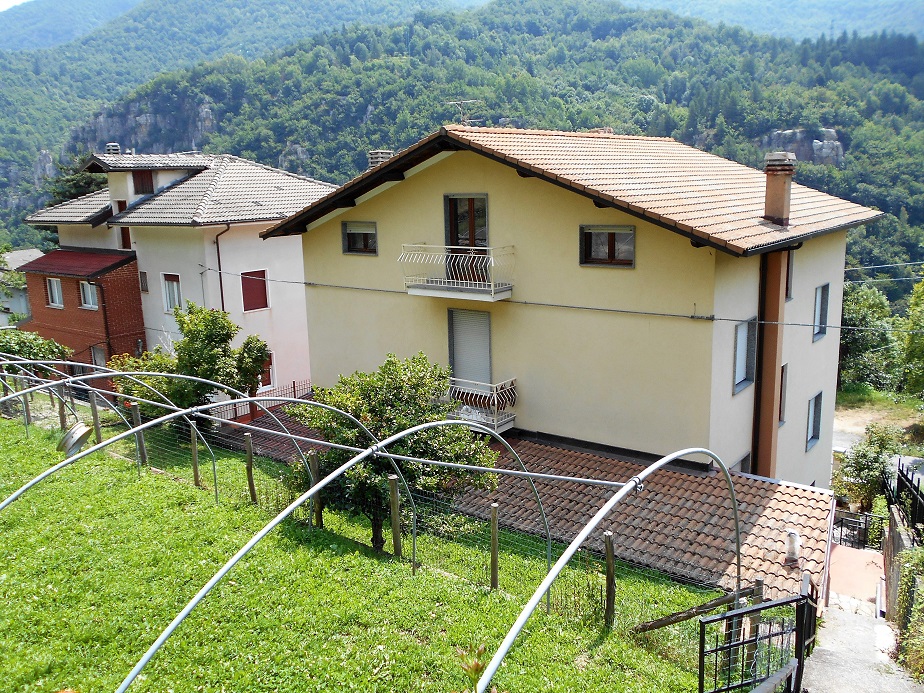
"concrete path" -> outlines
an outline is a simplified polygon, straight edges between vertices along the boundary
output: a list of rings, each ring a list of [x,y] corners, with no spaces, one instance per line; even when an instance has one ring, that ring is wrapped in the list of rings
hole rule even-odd
[[[888,622],[876,616],[876,587],[882,575],[882,554],[834,545],[831,560],[831,586],[832,594],[819,631],[816,648],[806,663],[803,690],[812,693],[924,693],[924,684],[915,683],[888,655],[894,647],[894,632]]]

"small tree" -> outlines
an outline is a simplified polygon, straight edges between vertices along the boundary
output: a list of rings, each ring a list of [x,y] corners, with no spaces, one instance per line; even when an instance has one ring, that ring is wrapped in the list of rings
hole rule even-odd
[[[866,428],[864,439],[852,447],[835,473],[832,484],[836,494],[847,496],[851,503],[859,503],[861,511],[869,511],[872,507],[875,497],[880,494],[887,475],[889,458],[898,452],[900,444],[901,429],[895,426],[875,423],[871,423]]]
[[[52,340],[45,339],[36,333],[14,329],[0,330],[0,352],[31,360],[66,360],[70,355],[72,350]],[[9,366],[5,369],[9,372],[15,372],[16,368]]]
[[[423,352],[409,359],[401,360],[391,353],[379,369],[370,373],[357,372],[349,376],[341,376],[335,387],[315,390],[315,400],[353,414],[380,440],[418,424],[447,418],[456,405],[445,398],[449,383],[449,369],[430,363]],[[334,506],[367,517],[372,525],[372,547],[381,551],[385,543],[383,529],[389,510],[389,491],[387,477],[394,471],[389,460],[372,456],[339,478],[332,492],[325,495],[325,501]],[[461,426],[432,428],[390,445],[388,451],[404,455],[479,466],[494,466],[497,456],[484,439]],[[467,484],[486,488],[495,482],[492,477],[482,474],[472,476],[453,469],[415,463],[401,463],[402,473],[410,486],[427,491],[454,494],[460,492]],[[345,417],[314,407],[298,405],[286,409],[293,417],[318,430],[329,442],[365,448],[373,442]],[[346,462],[353,454],[340,450],[332,449],[322,455],[322,472],[327,474]]]
[[[865,284],[846,284],[844,291],[842,326],[840,341],[840,356],[839,387],[844,383],[864,383],[881,390],[895,390],[900,382],[902,373],[900,347],[899,342],[891,331],[892,325],[891,309],[886,295],[876,288]]]

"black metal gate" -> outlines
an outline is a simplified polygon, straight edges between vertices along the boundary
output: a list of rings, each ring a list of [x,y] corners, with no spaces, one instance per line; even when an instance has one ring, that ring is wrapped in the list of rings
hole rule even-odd
[[[834,543],[859,549],[871,549],[882,552],[883,541],[888,520],[886,516],[864,513],[858,513],[837,509],[835,515],[832,537]]]
[[[754,691],[769,693],[773,691],[800,692],[805,659],[810,655],[815,643],[817,616],[817,589],[805,574],[800,595],[736,609],[700,620],[699,693],[716,693]]]

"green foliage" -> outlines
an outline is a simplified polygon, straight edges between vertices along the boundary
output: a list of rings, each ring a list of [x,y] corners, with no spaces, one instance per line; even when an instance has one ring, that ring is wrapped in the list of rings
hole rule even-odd
[[[375,372],[341,376],[333,388],[315,390],[315,400],[350,413],[380,441],[417,424],[447,419],[456,404],[445,399],[449,384],[449,370],[436,364],[431,364],[422,352],[411,358],[400,360],[392,353]],[[333,491],[324,497],[326,503],[369,517],[373,529],[372,545],[380,551],[385,545],[382,530],[389,511],[389,490],[387,477],[394,472],[391,462],[384,458],[372,457],[353,467],[340,477]],[[497,456],[486,443],[461,425],[429,429],[408,437],[388,447],[388,451],[408,456],[489,467],[494,466]],[[467,475],[452,469],[416,463],[401,463],[402,473],[410,487],[426,491],[452,494],[461,492],[467,485],[485,487],[494,481],[484,474]],[[320,431],[325,440],[343,445],[365,448],[373,442],[346,417],[315,407],[298,405],[286,409],[292,416]],[[322,473],[326,475],[350,459],[353,453],[332,449],[322,455]]]
[[[869,546],[877,547],[881,545],[885,530],[888,525],[889,507],[887,499],[884,495],[877,495],[872,504],[871,512],[873,515],[880,516],[887,519],[870,518],[867,534],[867,542]]]
[[[70,349],[52,340],[42,338],[37,333],[14,329],[2,329],[0,333],[0,352],[30,360],[66,360],[71,353]],[[15,368],[7,366],[6,370],[13,373]]]
[[[874,498],[880,493],[887,473],[889,458],[900,450],[901,429],[896,426],[876,423],[869,423],[866,428],[864,439],[850,449],[833,475],[832,486],[836,494],[847,496],[851,503],[859,503],[862,511],[869,511],[872,506]]]
[[[133,376],[133,378],[114,378],[113,383],[118,393],[131,399],[144,399],[156,402],[164,402],[163,396],[176,406],[183,407],[182,393],[177,388],[177,380],[158,376]],[[159,348],[152,352],[148,351],[136,357],[129,354],[114,355],[106,365],[110,368],[125,372],[170,373],[176,373],[176,358],[163,352]],[[145,418],[155,418],[166,413],[163,408],[139,402],[139,409]]]
[[[77,153],[69,154],[66,161],[57,163],[56,167],[58,172],[55,177],[45,179],[41,192],[48,198],[47,206],[52,206],[105,188],[107,184],[107,178],[105,174],[94,174],[82,170],[91,156],[89,152],[84,151]]]
[[[50,47],[71,41],[124,13],[142,1],[140,0],[31,0],[3,11],[2,20],[4,30],[0,37],[0,50],[31,50]]]
[[[907,318],[904,325],[908,331],[905,343],[905,390],[916,394],[924,392],[924,281],[915,284],[910,298]]]
[[[882,292],[872,286],[861,284],[846,284],[844,290],[842,324],[840,347],[840,383],[867,384],[874,388],[884,390],[895,390],[899,384],[901,373],[901,350],[899,342],[894,333],[890,331],[893,327],[892,312],[887,298]]]
[[[898,660],[914,676],[920,680],[924,680],[924,596],[918,591],[912,605],[912,596],[915,592],[914,587],[916,579],[924,579],[924,547],[918,547],[901,552],[898,557],[900,569],[897,604],[897,611],[900,628],[898,643]]]

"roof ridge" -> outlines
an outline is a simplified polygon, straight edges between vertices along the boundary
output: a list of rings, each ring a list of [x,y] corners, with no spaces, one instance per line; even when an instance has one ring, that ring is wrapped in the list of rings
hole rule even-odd
[[[336,188],[340,187],[335,184],[299,174],[266,164],[231,154],[223,154],[222,156],[232,160],[248,164],[249,165],[259,167],[269,171],[304,181],[316,183],[327,187]]]
[[[448,132],[507,134],[550,136],[549,135],[584,138],[620,139],[651,141],[663,141],[678,142],[674,138],[640,135],[634,135],[602,132],[549,130],[541,129],[528,129],[497,127],[479,127],[454,124],[447,124],[442,128]]]
[[[218,185],[220,179],[228,167],[230,155],[216,155],[216,164],[207,169],[213,173],[212,178],[196,206],[191,218],[194,224],[200,221],[205,212],[205,208],[209,205]],[[201,174],[197,174],[184,180],[190,180]]]

